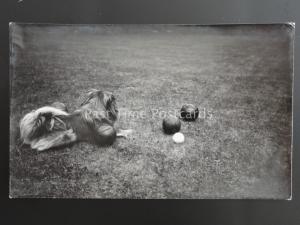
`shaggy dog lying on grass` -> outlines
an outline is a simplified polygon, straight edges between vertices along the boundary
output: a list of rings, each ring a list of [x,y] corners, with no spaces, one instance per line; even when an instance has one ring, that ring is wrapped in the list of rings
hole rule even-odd
[[[49,106],[42,107],[27,114],[20,120],[20,131],[22,143],[30,145],[32,149],[43,151],[52,148],[67,145],[79,141],[86,141],[101,145],[111,145],[115,140],[117,136],[126,137],[132,130],[119,130],[117,133],[114,125],[118,116],[118,111],[115,98],[112,93],[94,89],[88,92],[86,99],[81,104],[80,108],[69,114],[64,104],[57,102]]]

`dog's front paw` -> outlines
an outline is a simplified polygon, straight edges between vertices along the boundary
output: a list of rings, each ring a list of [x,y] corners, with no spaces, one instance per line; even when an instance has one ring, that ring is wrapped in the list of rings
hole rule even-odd
[[[117,133],[117,137],[121,137],[128,138],[130,134],[131,135],[133,132],[133,130],[132,129],[128,129],[126,130],[119,130]]]

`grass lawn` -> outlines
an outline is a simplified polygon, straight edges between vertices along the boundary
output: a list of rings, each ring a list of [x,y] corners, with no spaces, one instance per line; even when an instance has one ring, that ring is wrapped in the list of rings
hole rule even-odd
[[[14,49],[12,76],[10,135],[10,197],[110,198],[286,198],[290,196],[292,92],[291,35],[287,26],[256,27],[252,26],[237,27],[151,26],[15,26]],[[144,118],[120,117],[119,124],[125,128],[134,129],[134,133],[127,139],[119,139],[110,147],[98,147],[88,143],[79,143],[66,148],[38,153],[28,148],[18,148],[18,122],[25,113],[56,101],[64,102],[71,112],[79,106],[82,94],[90,88],[112,91],[116,97],[120,112],[146,112]],[[179,110],[185,103],[191,103],[199,107],[200,111],[207,110],[212,116],[199,119],[195,122],[183,122],[181,130],[187,140],[182,144],[174,144],[170,136],[163,134],[161,126],[162,120],[152,113],[156,111]]]

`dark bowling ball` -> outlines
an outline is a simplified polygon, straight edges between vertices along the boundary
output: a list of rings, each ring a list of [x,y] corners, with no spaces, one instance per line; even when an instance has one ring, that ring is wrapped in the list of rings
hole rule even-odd
[[[181,118],[185,121],[194,121],[198,118],[199,114],[199,109],[193,105],[191,104],[185,104],[187,105],[183,105],[180,112]]]
[[[166,117],[163,121],[163,129],[166,134],[173,134],[180,131],[181,125],[181,121],[175,116],[170,116]]]

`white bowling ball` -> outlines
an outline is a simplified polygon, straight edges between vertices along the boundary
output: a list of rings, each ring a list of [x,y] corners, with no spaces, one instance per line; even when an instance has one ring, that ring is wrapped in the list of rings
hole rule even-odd
[[[175,143],[183,143],[185,139],[183,134],[180,132],[178,132],[174,134],[172,138]]]

